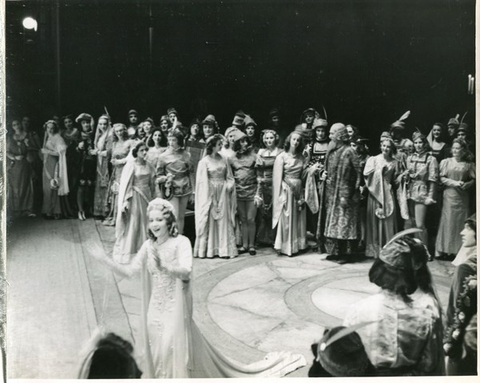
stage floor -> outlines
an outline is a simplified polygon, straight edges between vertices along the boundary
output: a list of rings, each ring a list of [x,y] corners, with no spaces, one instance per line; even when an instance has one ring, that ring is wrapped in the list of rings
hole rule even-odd
[[[7,277],[9,282],[7,319],[8,347],[8,377],[12,379],[37,378],[76,378],[79,352],[97,326],[101,325],[131,341],[135,339],[138,327],[140,300],[140,284],[138,278],[126,279],[113,274],[99,259],[110,254],[114,241],[114,229],[91,219],[85,221],[71,220],[48,221],[39,218],[17,220],[8,228]],[[278,256],[271,248],[258,249],[256,256],[242,255],[234,259],[195,259],[192,286],[194,297],[194,318],[206,337],[229,357],[245,363],[256,361],[267,352],[286,350],[303,354],[309,365],[292,373],[289,377],[306,377],[312,359],[310,345],[321,337],[324,327],[340,325],[349,305],[377,291],[377,287],[368,282],[368,272],[371,261],[341,265],[325,260],[326,255],[311,252],[295,257]],[[453,268],[449,262],[433,261],[430,266],[442,304],[446,307]]]

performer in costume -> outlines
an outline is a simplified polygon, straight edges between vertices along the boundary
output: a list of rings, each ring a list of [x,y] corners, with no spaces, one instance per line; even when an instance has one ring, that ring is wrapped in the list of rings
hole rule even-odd
[[[358,190],[361,180],[361,176],[357,156],[349,144],[349,140],[345,125],[337,122],[330,129],[330,141],[325,164],[325,169],[321,176],[325,183],[325,189],[320,203],[319,222],[323,219],[325,213],[325,227],[324,231],[326,252],[330,255],[326,258],[344,263],[349,259],[342,256],[355,253],[358,239],[358,211],[359,195]],[[321,233],[317,232],[317,237],[321,240]],[[319,223],[319,228],[323,227]]]
[[[160,186],[163,196],[168,198],[174,207],[176,216],[179,217],[177,222],[179,233],[183,235],[185,213],[188,201],[192,193],[191,174],[193,167],[190,153],[184,150],[184,137],[182,133],[177,127],[171,130],[168,137],[169,146],[165,152],[160,156],[157,163],[156,172],[157,182]]]
[[[235,183],[228,161],[219,154],[222,147],[223,136],[216,134],[207,139],[206,146],[206,155],[198,164],[195,189],[195,214],[196,236],[194,251],[194,257],[206,258],[212,258],[216,256],[227,258],[233,258],[238,255],[234,233],[235,221],[235,214],[237,209]]]
[[[147,238],[147,216],[146,211],[148,203],[152,200],[155,190],[155,170],[146,160],[147,147],[145,143],[139,141],[132,150],[132,155],[127,162],[123,170],[120,182],[118,196],[118,202],[115,233],[116,239],[113,250],[113,258],[117,263],[124,264],[129,263],[140,248]]]
[[[140,355],[139,362],[144,378],[234,378],[257,377],[269,378],[280,377],[306,364],[304,356],[283,352],[268,353],[263,360],[247,365],[237,362],[221,353],[205,338],[193,319],[191,271],[192,273],[192,249],[189,239],[178,234],[173,206],[167,201],[157,198],[150,203],[147,210],[149,239],[145,242],[129,266],[119,265],[107,259],[108,263],[119,273],[129,275],[141,273],[142,281],[142,299],[139,338],[136,342],[137,351]],[[213,141],[221,142],[219,138],[212,138]]]
[[[273,169],[276,158],[284,150],[278,147],[280,137],[274,130],[264,130],[262,133],[262,142],[264,147],[260,149],[257,154],[256,166],[257,172],[257,190],[255,200],[259,201],[259,207],[257,211],[257,242],[260,244],[273,246],[277,232],[272,227],[273,198],[272,194],[273,190]]]
[[[397,162],[394,158],[396,148],[392,139],[384,138],[381,142],[381,154],[369,158],[363,172],[369,193],[366,216],[367,220],[366,229],[366,255],[369,257],[378,258],[381,247],[391,239],[397,231],[396,228],[397,219],[394,192],[394,184],[398,170],[397,167]]]
[[[277,229],[276,237],[274,247],[277,253],[290,256],[295,255],[307,248],[306,233],[306,213],[304,183],[305,176],[306,160],[302,154],[304,148],[301,134],[293,131],[287,138],[285,144],[285,151],[277,155],[274,163],[273,174],[273,212],[272,227]]]

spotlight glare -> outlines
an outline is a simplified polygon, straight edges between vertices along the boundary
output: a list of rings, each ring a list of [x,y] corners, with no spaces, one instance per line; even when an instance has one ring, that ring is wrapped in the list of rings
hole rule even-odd
[[[36,20],[31,17],[28,17],[24,18],[22,23],[24,28],[30,30],[34,29],[33,30],[37,31],[38,24]]]

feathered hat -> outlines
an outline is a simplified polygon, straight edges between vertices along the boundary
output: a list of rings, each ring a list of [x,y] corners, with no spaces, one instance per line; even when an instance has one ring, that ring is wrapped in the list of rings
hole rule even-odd
[[[390,129],[392,131],[398,129],[405,129],[405,121],[410,115],[410,111],[408,111],[404,113],[398,120],[391,124]]]

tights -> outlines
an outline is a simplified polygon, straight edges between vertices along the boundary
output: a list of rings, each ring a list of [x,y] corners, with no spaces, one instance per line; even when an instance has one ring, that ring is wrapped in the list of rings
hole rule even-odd
[[[186,195],[188,196],[174,197],[170,200],[170,201],[173,206],[174,210],[174,212],[177,218],[177,222],[179,234],[183,234],[185,219],[185,214],[188,201],[189,201],[190,195]]]
[[[408,203],[410,219],[406,223],[406,228],[416,227],[423,230],[421,233],[418,233],[418,237],[424,244],[428,244],[428,235],[426,229],[425,223],[426,219],[426,215],[428,206],[426,205],[409,200]]]
[[[237,201],[237,209],[241,224],[242,235],[243,243],[243,248],[253,248],[255,244],[255,239],[256,225],[255,221],[257,209],[253,201]]]

